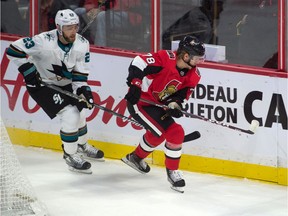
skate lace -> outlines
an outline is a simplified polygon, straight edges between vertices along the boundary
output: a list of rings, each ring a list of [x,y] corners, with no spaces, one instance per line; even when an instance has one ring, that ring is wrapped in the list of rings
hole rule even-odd
[[[97,154],[98,150],[97,148],[96,150],[96,148],[92,146],[87,143],[84,149],[84,153],[85,152],[92,154]]]
[[[177,170],[172,170],[174,171],[169,171],[170,173],[170,177],[171,177],[173,181],[178,181],[183,179],[183,175],[181,171]]]
[[[75,164],[79,164],[81,165],[86,162],[78,155],[76,154],[74,155],[70,155],[70,161]]]

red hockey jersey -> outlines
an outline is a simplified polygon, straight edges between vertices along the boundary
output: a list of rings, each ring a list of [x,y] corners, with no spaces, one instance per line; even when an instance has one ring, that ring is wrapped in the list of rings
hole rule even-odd
[[[142,55],[135,57],[130,66],[129,69],[128,83],[130,83],[133,78],[137,78],[142,79],[142,90],[141,97],[148,100],[158,103],[164,103],[167,98],[174,95],[178,97],[183,102],[184,99],[188,99],[192,93],[194,89],[199,82],[201,77],[197,67],[195,67],[189,70],[185,69],[180,70],[180,69],[176,67],[176,53],[169,50],[161,50],[156,53]],[[138,103],[144,105],[141,101]]]

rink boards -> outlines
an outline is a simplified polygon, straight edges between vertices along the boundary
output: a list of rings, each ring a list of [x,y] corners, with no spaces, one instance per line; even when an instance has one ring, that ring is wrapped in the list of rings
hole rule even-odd
[[[287,185],[287,79],[283,78],[232,72],[217,69],[200,68],[202,78],[196,90],[186,105],[186,111],[232,125],[244,129],[248,129],[252,119],[257,119],[261,124],[253,136],[200,120],[183,117],[176,121],[183,125],[186,134],[198,130],[201,134],[201,138],[197,140],[183,144],[183,155],[181,161],[181,168],[190,171],[207,172],[269,181]],[[12,142],[17,144],[37,146],[51,149],[60,150],[61,142],[58,134],[60,129],[58,119],[50,120],[29,96],[15,65],[9,62],[4,55],[4,49],[9,45],[9,41],[1,41],[1,115],[11,137]],[[126,84],[127,70],[132,58],[91,53],[91,62],[90,85],[94,94],[95,102],[124,115],[129,116],[124,98],[127,88]],[[87,111],[88,129],[90,142],[105,151],[106,157],[118,159],[135,148],[144,130],[102,111],[95,109]],[[163,144],[147,160],[154,164],[163,165],[164,159]]]

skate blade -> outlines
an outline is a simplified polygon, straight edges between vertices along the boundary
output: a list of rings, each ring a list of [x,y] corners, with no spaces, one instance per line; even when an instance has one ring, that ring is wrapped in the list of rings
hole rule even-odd
[[[101,162],[105,162],[104,156],[103,158],[97,158],[89,157],[81,153],[78,153],[81,157],[82,158],[87,160]]]
[[[103,158],[95,158],[84,156],[82,156],[83,159],[91,161],[104,162],[105,162],[105,159]]]
[[[140,170],[132,163],[128,160],[126,159],[128,158],[124,157],[120,160],[123,162],[134,169],[141,173],[141,174],[145,174],[146,173]]]
[[[175,192],[176,191],[180,193],[184,193],[184,187],[179,187],[171,186],[171,190],[172,188]]]
[[[86,158],[88,159],[99,162],[105,162],[105,159],[103,158]]]
[[[73,172],[87,174],[92,174],[92,170],[90,168],[85,170],[82,170],[78,169],[68,166],[68,169]]]

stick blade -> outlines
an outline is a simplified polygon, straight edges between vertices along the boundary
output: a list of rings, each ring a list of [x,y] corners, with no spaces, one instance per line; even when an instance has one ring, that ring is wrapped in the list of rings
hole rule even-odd
[[[199,131],[195,131],[189,134],[185,135],[184,140],[183,142],[187,142],[190,141],[195,140],[201,137],[201,135]]]

